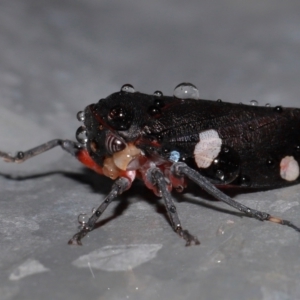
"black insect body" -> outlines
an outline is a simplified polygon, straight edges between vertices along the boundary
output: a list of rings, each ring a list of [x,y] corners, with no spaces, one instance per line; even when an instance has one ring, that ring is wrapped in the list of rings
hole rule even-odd
[[[219,200],[259,220],[266,220],[289,226],[300,232],[300,229],[290,222],[247,207],[233,200],[216,187],[231,186],[253,188],[272,188],[286,186],[300,182],[299,170],[300,154],[300,110],[295,108],[263,107],[226,103],[218,101],[199,100],[198,90],[192,84],[182,84],[177,86],[173,97],[164,96],[159,90],[152,95],[137,93],[131,85],[124,85],[120,91],[86,107],[84,111],[78,113],[77,118],[85,124],[76,131],[77,142],[56,139],[24,152],[18,152],[15,157],[0,151],[0,156],[7,162],[21,162],[57,146],[61,147],[74,156],[85,165],[98,173],[109,177],[115,181],[110,192],[103,202],[95,211],[79,232],[74,235],[68,244],[81,244],[81,239],[93,229],[98,219],[112,200],[128,189],[136,178],[143,180],[145,185],[164,200],[173,229],[186,240],[186,245],[199,244],[198,239],[182,228],[171,193],[172,188],[180,192],[186,187],[188,178]]]

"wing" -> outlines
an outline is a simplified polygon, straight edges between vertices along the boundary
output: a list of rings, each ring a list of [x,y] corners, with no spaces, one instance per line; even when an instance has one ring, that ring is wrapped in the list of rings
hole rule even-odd
[[[244,186],[256,188],[268,188],[284,186],[299,183],[300,137],[298,133],[300,128],[300,109],[276,107],[261,107],[204,100],[179,100],[174,97],[172,102],[168,96],[166,103],[159,112],[146,122],[143,129],[144,138],[154,140],[156,144],[155,152],[160,156],[172,160],[182,160],[209,178],[214,184]],[[217,157],[213,153],[216,149],[207,145],[214,144],[216,138],[220,140],[219,151]],[[209,166],[204,168],[206,159],[211,159]],[[196,149],[201,148],[200,154],[204,154],[202,159]]]

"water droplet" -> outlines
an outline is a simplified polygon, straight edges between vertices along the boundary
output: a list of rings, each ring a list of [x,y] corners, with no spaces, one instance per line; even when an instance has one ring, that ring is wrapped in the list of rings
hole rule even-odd
[[[224,225],[222,225],[218,228],[217,233],[217,235],[224,235],[225,232]]]
[[[176,211],[176,207],[172,205],[172,206],[169,207],[169,210],[171,213],[175,213]]]
[[[201,170],[201,174],[212,179],[213,184],[227,184],[234,181],[238,177],[240,170],[240,158],[238,153],[232,148],[228,146],[223,145],[219,154],[213,161],[211,165],[207,168]]]
[[[217,170],[216,175],[216,177],[222,181],[224,181],[225,177],[224,172],[221,170]]]
[[[78,217],[78,223],[82,225],[82,226],[86,225],[87,221],[88,221],[88,217],[87,214],[83,213],[81,214],[79,214]]]
[[[274,109],[275,111],[281,113],[283,110],[284,109],[280,106],[276,106]]]
[[[159,107],[154,106],[150,106],[148,109],[148,113],[152,116],[156,115],[161,113],[161,111]]]
[[[251,180],[249,176],[245,175],[240,175],[239,179],[238,177],[239,181],[239,184],[242,186],[250,186],[251,184]]]
[[[180,159],[181,162],[185,162],[189,160],[188,159],[186,156],[182,156]]]
[[[76,138],[78,142],[82,144],[86,144],[88,140],[87,135],[86,129],[85,126],[82,126],[78,128],[76,132]]]
[[[250,103],[252,106],[258,106],[258,101],[254,100],[251,100]]]
[[[121,87],[121,91],[124,92],[131,93],[135,93],[135,91],[134,87],[130,84],[125,84]]]
[[[164,94],[160,91],[156,91],[152,94],[157,97],[162,97],[163,95]]]
[[[17,159],[22,160],[25,156],[24,152],[20,151],[19,151],[16,156],[17,156]]]
[[[93,215],[96,211],[96,208],[92,208],[92,213]]]
[[[165,153],[171,152],[170,151],[170,149],[166,147],[164,147],[163,149],[162,147],[162,152]]]
[[[163,138],[163,135],[158,133],[156,134],[155,135],[156,140],[161,142]]]
[[[154,105],[160,108],[164,107],[165,105],[164,101],[161,99],[155,99],[154,101]]]
[[[267,166],[270,167],[274,166],[274,162],[275,163],[273,159],[272,158],[268,158],[266,161]]]
[[[85,113],[83,111],[79,111],[77,114],[77,118],[79,122],[80,120],[82,123],[85,119]]]
[[[266,103],[265,106],[267,107],[271,107],[270,103]]]
[[[221,251],[217,250],[209,257],[210,264],[211,263],[216,264],[220,264],[225,260],[225,256]]]
[[[131,124],[133,117],[132,110],[129,109],[123,105],[117,105],[113,107],[109,111],[108,115],[108,119],[109,125],[110,125],[116,130],[127,130],[131,125]]]
[[[217,99],[218,104],[219,103],[222,103],[222,99]]]
[[[175,87],[173,94],[176,98],[183,99],[199,99],[199,92],[197,88],[192,84],[190,83],[181,83]]]

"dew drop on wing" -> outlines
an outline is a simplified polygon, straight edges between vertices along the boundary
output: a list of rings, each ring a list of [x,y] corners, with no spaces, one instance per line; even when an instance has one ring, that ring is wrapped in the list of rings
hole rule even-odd
[[[276,106],[275,108],[274,106],[274,111],[279,112],[277,113],[281,113],[283,110],[282,106]]]
[[[135,93],[135,91],[134,87],[130,84],[125,84],[121,87],[121,91],[124,92],[131,93]]]
[[[250,187],[251,185],[251,180],[249,176],[243,174],[242,173],[238,179],[239,184],[242,186],[246,187]]]
[[[252,106],[258,106],[258,101],[254,100],[251,100],[250,103]]]
[[[197,88],[197,87],[190,83],[182,83],[178,85],[175,88],[173,93],[174,97],[181,99],[199,99],[199,92]]]
[[[159,107],[155,106],[150,106],[147,111],[151,116],[154,116],[161,113],[161,111]]]
[[[156,97],[162,97],[163,95],[163,93],[162,92],[157,90],[158,91],[156,91],[152,94]]]
[[[267,107],[271,107],[270,103],[266,103],[265,106]]]
[[[269,167],[273,167],[275,163],[274,159],[270,158],[269,157],[266,161],[266,165]]]
[[[162,98],[158,97],[154,97],[156,98],[154,101],[154,106],[158,107],[159,108],[163,108],[165,105],[164,100],[163,102]]]
[[[201,170],[201,173],[207,177],[212,179],[215,183],[220,184],[227,184],[235,180],[238,176],[240,172],[240,158],[238,153],[233,148],[226,145],[223,145],[219,154],[213,161],[211,165],[207,168]]]
[[[223,171],[221,170],[217,170],[216,172],[216,176],[219,180],[224,181],[225,180],[225,176]]]

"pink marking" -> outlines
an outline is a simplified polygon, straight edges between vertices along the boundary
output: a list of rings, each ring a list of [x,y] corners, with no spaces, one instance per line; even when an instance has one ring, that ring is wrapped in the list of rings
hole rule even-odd
[[[295,160],[293,156],[287,156],[283,158],[280,163],[280,175],[283,179],[288,181],[292,181],[296,180],[299,176],[299,165],[297,161]]]

